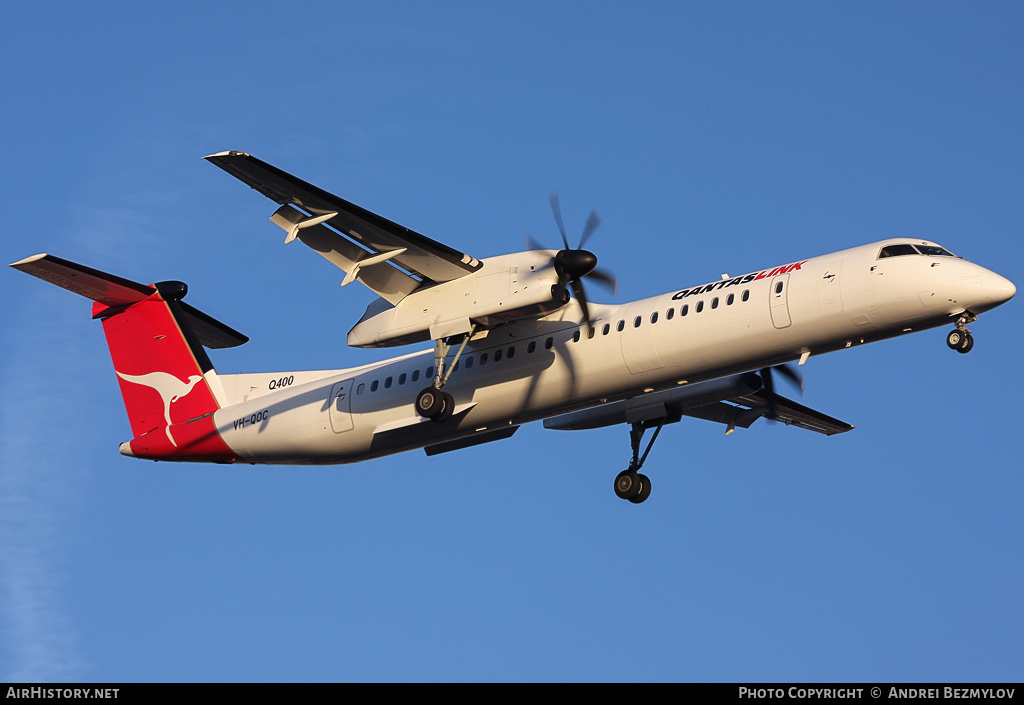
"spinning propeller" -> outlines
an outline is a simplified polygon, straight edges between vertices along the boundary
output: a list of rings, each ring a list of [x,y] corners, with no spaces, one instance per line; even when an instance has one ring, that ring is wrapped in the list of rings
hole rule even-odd
[[[802,394],[805,384],[803,376],[791,364],[783,364],[772,367],[764,368],[759,372],[763,383],[763,389],[766,394],[768,401],[768,412],[764,415],[770,420],[775,420],[777,417],[777,396],[774,391],[773,371],[777,371],[799,388]]]
[[[569,284],[579,304],[588,327],[592,327],[587,298],[582,281],[584,277],[590,277],[610,289],[614,294],[617,290],[617,281],[614,275],[609,272],[597,268],[597,256],[582,247],[602,220],[596,211],[591,211],[584,226],[578,247],[574,249],[570,247],[562,219],[557,191],[553,191],[549,196],[552,211],[565,248],[558,251],[553,259],[553,265],[562,284]],[[532,249],[548,249],[533,241],[528,234],[528,246]]]

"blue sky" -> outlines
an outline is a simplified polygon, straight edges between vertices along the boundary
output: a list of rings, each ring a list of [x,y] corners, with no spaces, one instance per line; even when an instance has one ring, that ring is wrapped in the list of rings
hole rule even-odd
[[[99,681],[619,681],[1020,681],[1022,673],[1024,518],[1017,398],[1024,333],[1018,300],[981,317],[969,356],[951,353],[940,329],[810,360],[803,402],[857,426],[833,438],[761,423],[726,438],[718,426],[695,420],[666,428],[647,463],[655,494],[641,507],[616,500],[610,485],[630,456],[626,428],[560,434],[529,425],[508,441],[429,458],[420,451],[344,468],[275,468],[153,464],[117,455],[130,430],[101,333],[84,300],[8,269],[3,275],[0,512],[0,680]],[[300,246],[284,247],[270,202],[199,158],[238,148],[478,258],[522,249],[526,236],[557,243],[546,194],[558,188],[568,231],[578,233],[592,207],[605,221],[588,244],[617,276],[621,302],[898,235],[931,239],[1021,284],[1024,168],[1024,12],[1019,3],[514,3],[175,3],[154,8],[103,2],[22,4],[7,10],[0,40],[5,263],[43,250],[139,281],[186,280],[191,303],[252,337],[250,344],[211,355],[220,372],[336,368],[379,359],[381,352],[347,349],[344,336],[371,298],[358,287],[338,288],[342,274]]]

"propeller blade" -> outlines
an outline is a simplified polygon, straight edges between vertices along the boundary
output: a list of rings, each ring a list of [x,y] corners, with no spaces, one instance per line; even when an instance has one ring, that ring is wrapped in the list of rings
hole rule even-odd
[[[582,282],[579,280],[573,280],[570,285],[579,304],[589,330],[592,328],[587,300],[584,288]]]
[[[587,240],[596,228],[600,225],[602,221],[596,210],[592,210],[585,224],[583,232],[581,236],[579,247],[581,250]]]
[[[802,375],[789,364],[785,364],[776,366],[776,369],[798,387],[801,393],[804,391],[805,385],[805,381]]]
[[[790,365],[786,364],[776,366],[762,369],[760,372],[763,383],[763,390],[768,401],[768,410],[765,416],[770,420],[775,420],[777,417],[777,397],[774,390],[774,385],[773,374],[776,370],[799,388],[802,394],[805,384],[804,379],[802,375]]]
[[[596,268],[587,275],[603,285],[611,291],[613,295],[617,295],[617,278],[610,271],[599,268]]]
[[[526,245],[528,250],[544,250],[548,249],[540,243],[533,239],[531,235],[528,232],[526,235]]]
[[[557,191],[552,191],[549,195],[549,199],[552,211],[566,250],[570,249],[561,215],[559,200]]]
[[[765,417],[770,420],[775,420],[777,416],[777,407],[775,397],[773,375],[773,368],[768,367],[761,370],[761,376],[763,383],[763,390],[768,402],[768,410]]]

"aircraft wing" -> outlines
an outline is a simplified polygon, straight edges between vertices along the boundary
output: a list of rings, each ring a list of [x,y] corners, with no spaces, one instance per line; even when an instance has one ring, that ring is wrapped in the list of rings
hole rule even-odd
[[[768,393],[762,390],[751,394],[730,400],[732,403],[725,402],[682,410],[684,415],[714,421],[728,425],[735,418],[735,425],[746,428],[757,418],[764,416],[785,424],[828,435],[833,435],[853,430],[853,426],[776,394],[769,398]]]
[[[348,274],[344,284],[357,279],[394,304],[423,283],[440,283],[456,279],[478,270],[483,264],[478,260],[327,192],[243,152],[225,151],[204,158],[282,206],[271,220],[290,232],[287,240],[300,239]]]
[[[828,435],[850,431],[853,426],[775,394],[770,395],[762,388],[762,381],[756,374],[747,373],[643,395],[555,417],[544,421],[545,428],[560,430],[583,430],[624,423],[639,423],[648,428],[680,421],[685,416],[717,422],[727,426],[730,430],[736,427],[747,428],[760,417],[770,417],[777,421]]]

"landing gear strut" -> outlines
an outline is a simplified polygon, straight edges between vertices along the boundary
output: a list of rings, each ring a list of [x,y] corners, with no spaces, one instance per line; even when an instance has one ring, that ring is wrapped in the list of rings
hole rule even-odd
[[[439,423],[446,421],[452,416],[455,404],[452,394],[442,391],[466,346],[476,329],[476,325],[472,324],[469,332],[462,337],[461,343],[452,362],[446,368],[445,364],[447,355],[451,347],[450,339],[439,339],[435,341],[435,376],[431,386],[424,389],[417,395],[415,406],[418,413],[422,416]]]
[[[635,504],[643,503],[651,494],[651,481],[647,476],[638,472],[643,465],[664,424],[658,424],[642,455],[640,455],[640,446],[645,429],[642,423],[635,423],[631,425],[630,435],[632,456],[628,467],[615,478],[614,488],[616,495]]]
[[[974,340],[970,332],[967,328],[967,324],[977,320],[976,316],[966,313],[957,320],[956,328],[947,335],[947,346],[955,351],[965,354],[973,348]]]

